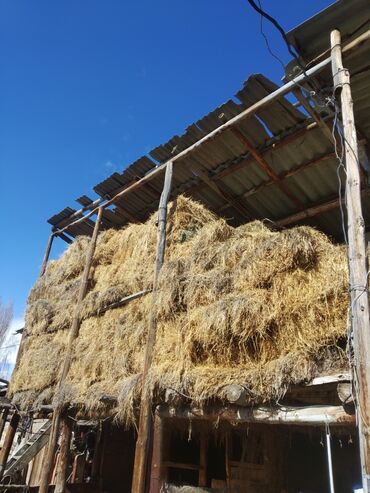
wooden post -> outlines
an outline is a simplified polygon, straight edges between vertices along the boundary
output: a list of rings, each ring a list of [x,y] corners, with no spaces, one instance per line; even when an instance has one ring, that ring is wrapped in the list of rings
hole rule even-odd
[[[343,68],[341,46],[341,37],[338,29],[331,32],[331,51],[334,91],[340,90],[345,153],[346,175],[347,229],[348,243],[348,251],[351,311],[350,313],[353,339],[354,360],[353,361],[356,396],[357,420],[358,421],[364,492],[370,493],[370,357],[370,328],[366,252],[365,237],[365,226],[362,214],[360,176],[356,129],[354,122],[353,103],[351,93],[349,71]]]
[[[163,479],[162,472],[163,450],[163,421],[161,417],[156,412],[154,419],[152,460],[151,465],[150,484],[149,493],[160,493]]]
[[[202,487],[206,487],[207,485],[207,436],[205,432],[206,431],[202,431],[200,435],[200,448],[199,463],[200,467],[199,472],[198,486]]]
[[[5,438],[3,446],[0,452],[0,480],[2,480],[6,467],[6,465],[11,449],[16,432],[20,419],[20,415],[16,412],[14,412],[9,424]]]
[[[154,273],[152,300],[145,354],[144,365],[142,377],[142,389],[139,427],[136,445],[134,467],[132,485],[132,493],[144,493],[145,489],[145,484],[146,472],[150,447],[149,442],[153,425],[152,420],[152,403],[150,391],[147,384],[147,376],[152,362],[154,345],[155,345],[157,323],[156,310],[156,304],[158,288],[158,278],[164,259],[166,240],[167,210],[167,206],[170,194],[172,178],[173,168],[172,162],[169,162],[166,167],[164,185],[159,204],[158,213],[158,221],[157,244],[156,259]]]
[[[65,491],[68,471],[68,465],[70,453],[70,445],[72,433],[72,423],[70,418],[64,417],[62,421],[61,440],[58,465],[56,473],[55,486],[54,493],[64,493]]]
[[[44,274],[46,270],[47,265],[51,250],[54,237],[54,235],[52,232],[51,235],[49,237],[47,245],[43,259],[42,265],[40,270],[39,277],[42,277]]]
[[[2,438],[2,437],[5,426],[9,412],[9,408],[4,408],[1,415],[0,422],[0,443]]]
[[[81,453],[77,455],[76,454],[74,461],[72,470],[71,483],[82,483],[84,478],[85,469],[86,463],[86,457],[85,453]]]
[[[99,425],[96,438],[94,454],[91,469],[91,480],[94,485],[98,484],[99,477],[102,453],[103,435],[103,425],[102,421],[99,421]]]
[[[85,295],[87,291],[90,270],[96,245],[103,209],[99,208],[97,219],[94,228],[86,258],[84,269],[81,280],[80,285],[77,303],[75,307],[74,313],[69,334],[68,344],[66,350],[61,375],[57,386],[55,395],[62,394],[65,381],[69,371],[72,361],[74,341],[78,336],[80,325],[80,313]],[[44,458],[40,482],[39,493],[47,493],[49,484],[51,478],[55,453],[59,434],[61,416],[66,406],[62,399],[56,399],[57,403],[54,410],[47,452]]]

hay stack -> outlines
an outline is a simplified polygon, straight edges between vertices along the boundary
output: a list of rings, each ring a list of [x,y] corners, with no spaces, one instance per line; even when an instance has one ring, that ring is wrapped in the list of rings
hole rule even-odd
[[[309,227],[298,227],[280,232],[272,232],[260,222],[253,222],[233,229],[198,203],[180,196],[170,207],[166,259],[160,278],[160,293],[158,307],[158,327],[154,364],[151,370],[149,384],[157,399],[169,388],[182,393],[199,403],[220,395],[227,384],[246,384],[257,401],[267,402],[279,398],[289,385],[309,379],[321,373],[344,368],[346,364],[343,351],[348,307],[346,254],[344,248],[332,244],[325,235]],[[105,393],[118,397],[118,415],[123,420],[130,421],[140,391],[143,356],[151,298],[150,294],[96,317],[97,310],[125,296],[151,287],[156,243],[156,227],[154,215],[144,224],[132,224],[121,230],[108,230],[99,235],[89,291],[84,303],[83,320],[75,347],[75,357],[69,374],[65,399],[96,413],[104,408],[99,398]],[[50,402],[60,369],[89,239],[80,236],[60,259],[50,263],[45,275],[37,282],[29,295],[23,356],[11,382],[12,398],[23,407]]]

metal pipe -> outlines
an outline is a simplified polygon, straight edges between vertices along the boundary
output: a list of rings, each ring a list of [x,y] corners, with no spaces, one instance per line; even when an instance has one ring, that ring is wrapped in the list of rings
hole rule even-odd
[[[329,479],[330,489],[330,493],[335,493],[334,483],[333,470],[332,460],[331,441],[331,437],[330,432],[329,425],[326,424],[326,445],[327,455],[328,469]]]

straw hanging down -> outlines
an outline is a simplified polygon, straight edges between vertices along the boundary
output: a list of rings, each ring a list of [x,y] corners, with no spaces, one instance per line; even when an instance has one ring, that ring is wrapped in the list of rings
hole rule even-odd
[[[166,258],[158,278],[157,331],[153,361],[148,373],[147,386],[153,399],[162,400],[166,389],[189,396],[194,402],[201,404],[214,397],[223,399],[226,386],[232,384],[247,386],[251,402],[271,402],[280,398],[289,385],[311,379],[320,374],[346,370],[345,352],[348,299],[348,274],[345,248],[332,243],[325,235],[307,226],[276,232],[257,221],[234,228],[193,200],[181,196],[169,205]],[[118,401],[117,408],[110,410],[123,422],[131,424],[139,407],[144,353],[153,294],[149,293],[126,304],[97,314],[99,310],[130,295],[153,288],[153,267],[156,251],[156,219],[154,215],[144,224],[132,224],[121,230],[110,230],[99,233],[89,283],[89,290],[82,304],[80,329],[66,382],[65,400],[96,415],[108,412],[101,396],[114,396]],[[37,281],[29,296],[26,317],[25,355],[13,376],[10,387],[14,402],[23,408],[52,402],[66,347],[71,309],[76,302],[88,240],[81,236],[60,259],[50,262],[44,276]]]

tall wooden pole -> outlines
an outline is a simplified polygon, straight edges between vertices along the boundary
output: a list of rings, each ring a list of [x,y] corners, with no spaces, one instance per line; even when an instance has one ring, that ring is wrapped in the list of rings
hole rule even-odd
[[[3,446],[0,452],[0,480],[2,480],[6,467],[6,465],[14,439],[16,432],[20,419],[20,415],[16,412],[14,412],[9,424],[5,438]]]
[[[72,423],[70,418],[64,417],[62,421],[61,437],[61,441],[59,455],[58,468],[57,466],[55,485],[54,493],[64,493],[66,486],[68,470],[68,464],[70,453],[70,445],[72,433]]]
[[[166,243],[167,207],[170,194],[173,170],[172,162],[169,162],[166,167],[164,185],[159,204],[158,213],[158,221],[157,246],[153,285],[151,310],[150,315],[142,378],[142,389],[139,427],[136,445],[134,467],[132,485],[132,493],[144,493],[146,474],[150,449],[150,438],[153,426],[151,393],[147,381],[147,377],[153,358],[153,353],[156,337],[157,320],[156,311],[156,303],[158,291],[158,280],[160,271],[163,264]]]
[[[49,237],[47,245],[43,259],[42,265],[40,270],[39,277],[42,277],[44,274],[46,270],[47,265],[49,258],[53,242],[54,236],[54,235],[52,232],[51,235]]]
[[[357,418],[359,433],[364,493],[370,493],[370,352],[370,327],[365,233],[365,226],[362,211],[358,149],[350,84],[349,70],[343,68],[340,31],[334,30],[331,34],[331,46],[332,68],[335,91],[340,92],[344,141],[346,173],[347,234],[348,238],[348,255],[350,286],[351,318],[354,358],[353,362],[356,397]]]
[[[81,280],[80,285],[77,303],[75,308],[70,331],[61,374],[56,390],[56,404],[53,414],[52,423],[48,445],[48,449],[43,461],[40,483],[39,493],[47,493],[53,469],[54,460],[59,434],[61,418],[63,412],[66,405],[62,397],[64,384],[70,368],[72,360],[74,342],[78,335],[81,321],[80,314],[84,298],[87,292],[90,269],[91,267],[103,211],[103,209],[99,208],[97,219],[94,228],[86,258],[84,269]]]

